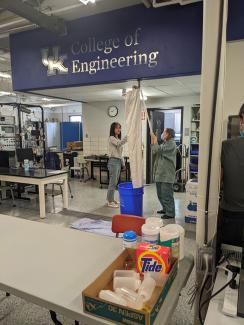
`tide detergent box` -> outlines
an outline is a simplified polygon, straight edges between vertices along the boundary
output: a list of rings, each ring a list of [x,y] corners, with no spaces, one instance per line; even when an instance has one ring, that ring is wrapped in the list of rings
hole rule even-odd
[[[170,261],[170,248],[154,244],[146,243],[139,243],[136,249],[137,265],[137,272],[143,274],[146,272],[169,273],[171,264]]]

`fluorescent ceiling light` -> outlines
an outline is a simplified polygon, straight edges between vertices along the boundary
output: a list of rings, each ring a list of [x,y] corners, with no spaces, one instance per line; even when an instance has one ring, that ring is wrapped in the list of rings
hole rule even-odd
[[[52,99],[44,97],[43,99],[42,97],[42,100],[48,102],[52,101]]]
[[[87,5],[90,1],[90,3],[94,3],[97,1],[95,0],[80,0],[80,2],[81,2],[85,5]]]
[[[11,75],[7,73],[3,72],[0,72],[0,77],[3,78],[11,79]]]
[[[45,104],[41,106],[44,106],[42,107],[49,108],[63,106],[63,104]]]

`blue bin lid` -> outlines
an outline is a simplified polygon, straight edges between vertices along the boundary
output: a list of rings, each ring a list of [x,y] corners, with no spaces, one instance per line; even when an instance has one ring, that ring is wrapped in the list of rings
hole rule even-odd
[[[135,232],[133,231],[126,231],[125,233],[124,231],[123,238],[124,240],[129,241],[135,241],[137,238],[137,236]]]

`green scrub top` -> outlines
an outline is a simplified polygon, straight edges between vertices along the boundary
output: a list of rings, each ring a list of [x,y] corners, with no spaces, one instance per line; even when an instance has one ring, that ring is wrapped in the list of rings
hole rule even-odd
[[[155,160],[153,168],[153,178],[155,182],[159,182],[172,183],[172,185],[175,181],[176,161],[176,149],[177,151],[175,140],[173,139],[169,139],[169,140],[162,144],[161,145],[157,144],[152,145],[152,152],[155,157]]]

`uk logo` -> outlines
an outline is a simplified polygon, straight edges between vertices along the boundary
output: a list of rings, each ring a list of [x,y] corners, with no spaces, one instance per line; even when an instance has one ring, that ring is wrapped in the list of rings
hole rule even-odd
[[[41,50],[42,58],[42,62],[44,66],[48,68],[47,73],[48,76],[53,76],[59,74],[67,74],[68,72],[68,68],[64,66],[64,62],[67,58],[67,54],[60,54],[60,47],[56,46],[52,48],[52,52],[50,55],[50,49],[48,48],[44,48]]]

